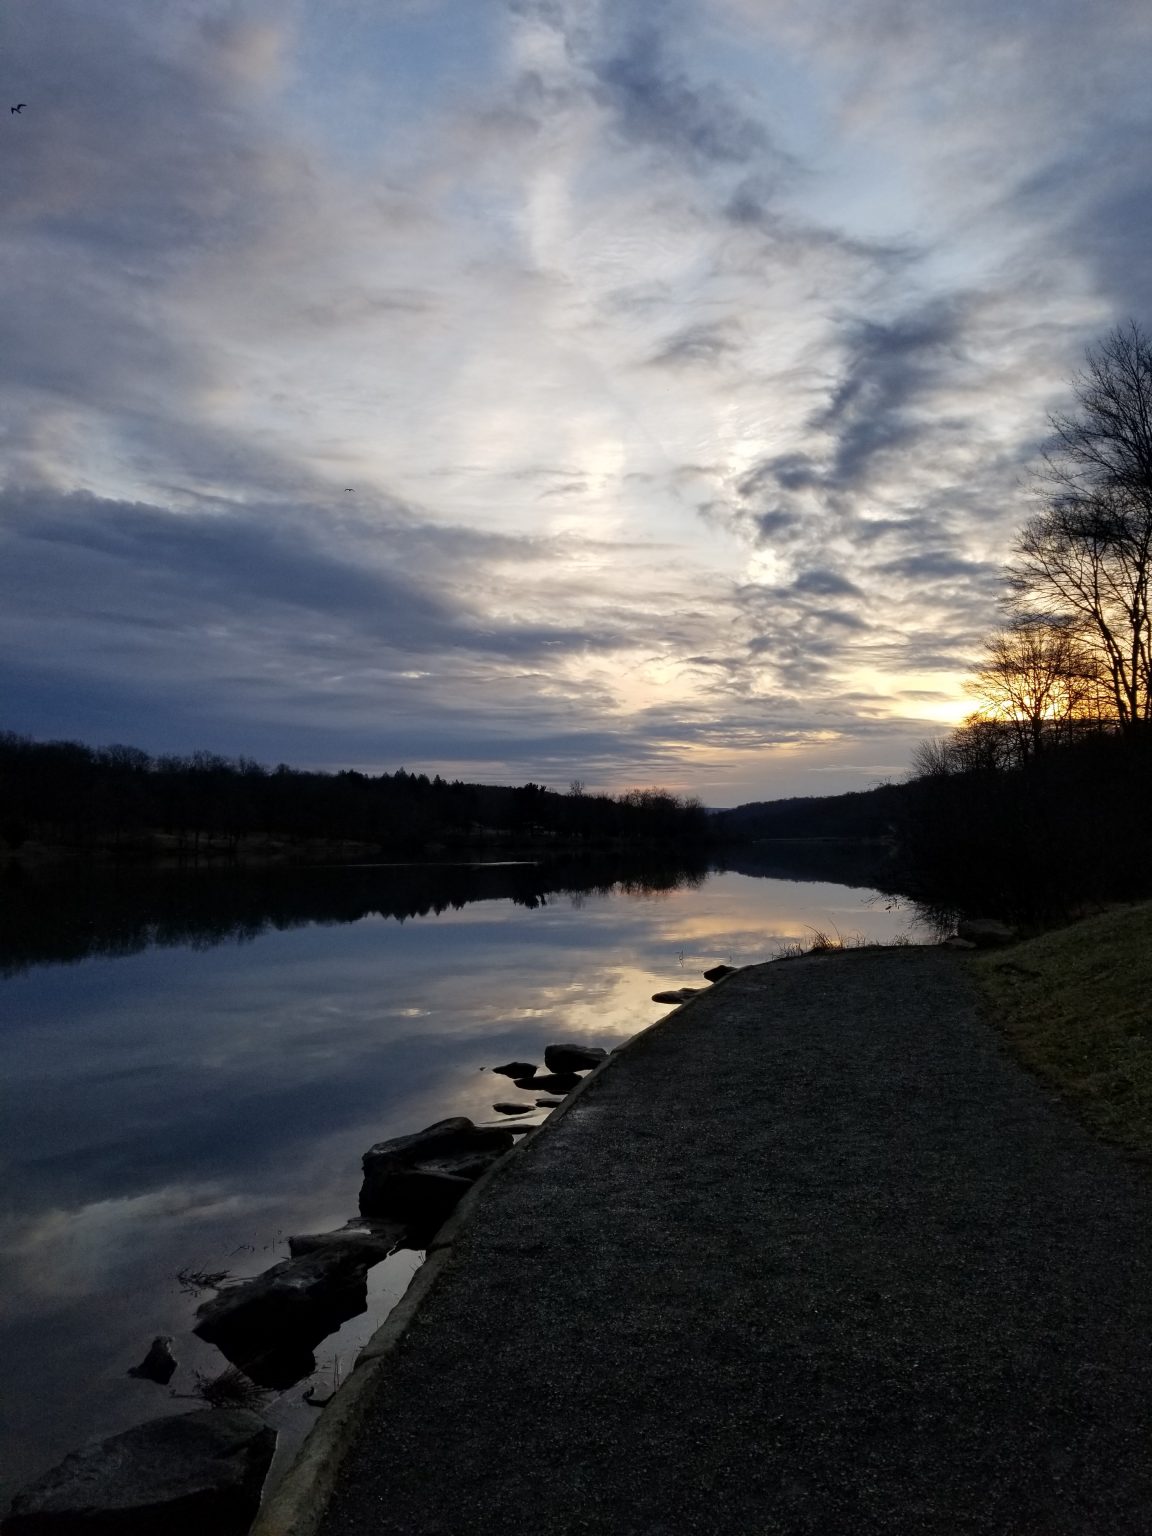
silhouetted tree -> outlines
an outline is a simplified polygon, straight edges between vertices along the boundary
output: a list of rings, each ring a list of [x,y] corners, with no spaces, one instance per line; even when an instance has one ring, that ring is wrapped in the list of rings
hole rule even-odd
[[[1088,354],[1086,367],[1074,380],[1077,410],[1051,419],[1055,440],[1042,476],[1046,500],[1043,510],[1026,524],[1017,541],[1008,579],[1019,611],[1075,632],[1099,656],[1116,721],[1125,733],[1152,719],[1152,615],[1149,596],[1152,577],[1152,339],[1134,322],[1114,330]]]
[[[1078,724],[1100,721],[1102,710],[1102,682],[1097,658],[1069,627],[1036,618],[1020,619],[995,633],[986,644],[983,662],[965,687],[982,705],[966,725],[1002,723],[1010,728],[1017,757],[1022,760],[1069,738]]]

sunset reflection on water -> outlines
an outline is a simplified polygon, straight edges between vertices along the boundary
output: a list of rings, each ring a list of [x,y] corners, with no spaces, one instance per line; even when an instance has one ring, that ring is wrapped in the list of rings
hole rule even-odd
[[[254,1275],[286,1255],[287,1234],[336,1227],[355,1214],[362,1152],[371,1144],[455,1113],[490,1123],[495,1101],[534,1102],[489,1068],[510,1058],[542,1062],[545,1045],[565,1039],[613,1047],[666,1012],[650,995],[669,986],[705,985],[699,973],[710,965],[761,962],[816,927],[890,942],[908,927],[908,913],[888,910],[864,888],[716,873],[694,887],[557,893],[532,906],[495,898],[404,921],[378,915],[265,929],[246,942],[178,943],[68,964],[33,964],[0,983],[5,1021],[0,1048],[11,1104],[3,1133],[7,1199],[0,1262],[6,1306],[2,1329],[12,1384],[3,1467],[8,1492],[82,1442],[189,1403],[125,1375],[157,1333],[173,1334],[180,1369],[171,1387],[187,1393],[197,1371],[213,1375],[224,1363],[189,1332],[197,1300],[182,1293],[174,1276],[184,1266]],[[317,1350],[318,1380],[327,1384],[338,1356],[345,1368],[407,1282],[416,1258],[405,1253],[370,1272],[370,1310]],[[272,1413],[291,1420],[299,1386]]]

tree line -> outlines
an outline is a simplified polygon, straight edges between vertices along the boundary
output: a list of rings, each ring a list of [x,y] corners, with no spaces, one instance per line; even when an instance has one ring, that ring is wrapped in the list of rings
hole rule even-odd
[[[351,770],[332,772],[299,770],[282,763],[272,770],[246,757],[230,758],[207,752],[154,757],[132,746],[91,747],[74,741],[37,741],[12,733],[0,733],[0,841],[17,854],[31,845],[130,854],[169,852],[182,856],[292,851],[292,845],[325,843],[409,855],[487,844],[601,846],[699,842],[706,833],[707,815],[699,803],[661,789],[638,789],[616,796],[586,793],[578,782],[562,793],[532,782],[516,787],[474,784],[400,770],[373,775]]]
[[[954,733],[919,748],[901,819],[901,840],[908,869],[969,904],[980,898],[1017,910],[1059,909],[1079,900],[1146,894],[1152,853],[1152,414],[1152,338],[1132,321],[1089,350],[1085,366],[1073,379],[1074,406],[1050,419],[1051,439],[1036,480],[1038,509],[1018,533],[1004,576],[1004,623],[990,636],[968,688],[977,706]]]

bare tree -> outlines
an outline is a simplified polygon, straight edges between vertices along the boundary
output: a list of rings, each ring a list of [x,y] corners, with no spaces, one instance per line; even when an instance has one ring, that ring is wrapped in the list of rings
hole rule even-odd
[[[944,737],[923,741],[914,751],[912,760],[913,778],[937,779],[962,774],[999,773],[1013,766],[1019,757],[1013,727],[1001,720],[987,719],[977,713],[967,717],[961,725]]]
[[[1107,681],[1114,718],[1126,733],[1152,718],[1152,339],[1134,322],[1115,330],[1088,354],[1086,368],[1073,380],[1078,410],[1051,418],[1055,441],[1042,474],[1046,506],[1022,529],[1008,575],[1019,613],[1073,632],[1097,654]]]
[[[983,706],[973,718],[1005,723],[1011,728],[1021,761],[1066,738],[1079,722],[1100,718],[1102,712],[1101,681],[1096,657],[1069,627],[1041,619],[1020,619],[993,635],[987,643],[983,663],[965,687]]]

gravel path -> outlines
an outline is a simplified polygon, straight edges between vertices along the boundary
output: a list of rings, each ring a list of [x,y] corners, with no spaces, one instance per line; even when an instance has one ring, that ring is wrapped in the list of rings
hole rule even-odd
[[[960,964],[944,951],[904,949],[784,962],[740,972],[637,1042],[492,1182],[383,1375],[321,1528],[325,1536],[537,1536],[589,1532],[626,1536],[908,1533],[1119,1536],[1152,1532],[1152,1259],[1146,1179],[1082,1130],[981,1025]]]

